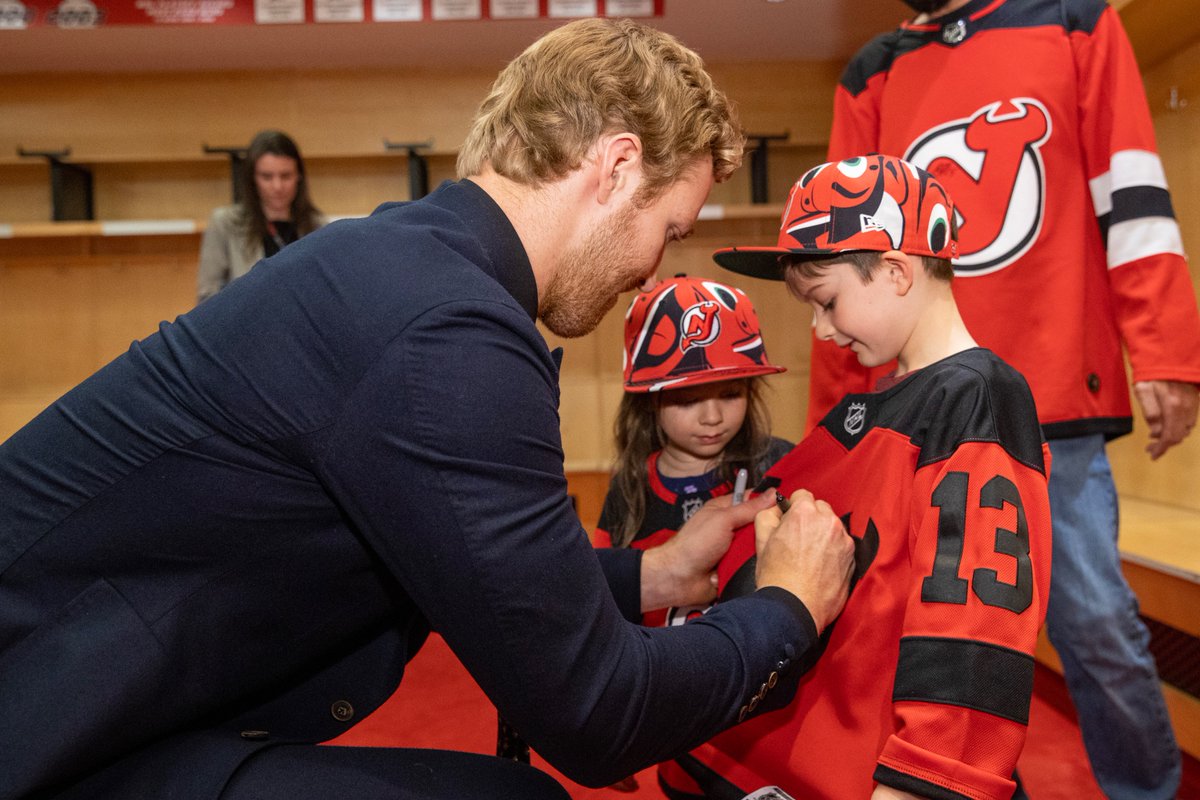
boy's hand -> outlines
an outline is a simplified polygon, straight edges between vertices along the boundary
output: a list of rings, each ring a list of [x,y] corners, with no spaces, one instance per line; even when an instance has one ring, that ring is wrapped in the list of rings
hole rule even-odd
[[[850,578],[854,568],[854,543],[828,503],[815,499],[809,491],[801,489],[791,495],[789,512],[783,513],[773,504],[755,516],[757,563],[756,582],[759,587],[774,585],[788,590],[802,601],[812,616],[820,633],[840,612],[848,598]]]
[[[676,535],[662,545],[647,550],[642,557],[641,576],[641,598],[643,611],[676,606],[704,605],[716,599],[717,578],[715,567],[730,545],[735,530],[751,522],[758,512],[774,505],[771,496],[766,493],[735,506],[728,495],[711,500],[686,522]]]

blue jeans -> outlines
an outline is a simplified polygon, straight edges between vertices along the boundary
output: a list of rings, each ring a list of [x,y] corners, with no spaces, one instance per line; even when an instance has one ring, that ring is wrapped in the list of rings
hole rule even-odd
[[[1054,535],[1047,632],[1062,661],[1066,683],[1077,711],[1085,745],[1097,782],[1108,797],[1117,800],[1167,800],[1174,797],[1181,778],[1180,755],[1163,698],[1154,661],[1147,648],[1150,635],[1138,616],[1138,603],[1122,574],[1117,545],[1118,515],[1116,493],[1102,435],[1050,440],[1053,459],[1049,488]]]

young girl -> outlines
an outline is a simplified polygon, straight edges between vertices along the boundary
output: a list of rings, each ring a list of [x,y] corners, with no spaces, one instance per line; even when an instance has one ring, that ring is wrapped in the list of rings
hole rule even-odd
[[[615,426],[618,459],[594,538],[596,546],[650,548],[670,538],[708,499],[731,492],[740,470],[747,470],[746,486],[754,486],[765,471],[791,448],[790,442],[770,436],[768,416],[760,392],[761,376],[785,370],[768,363],[754,307],[743,291],[713,280],[678,276],[635,298],[625,318],[624,391]],[[679,624],[699,609],[669,609],[644,614],[644,625]]]

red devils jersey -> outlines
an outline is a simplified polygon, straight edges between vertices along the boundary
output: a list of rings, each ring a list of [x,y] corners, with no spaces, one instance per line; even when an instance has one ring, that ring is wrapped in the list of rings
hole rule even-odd
[[[830,503],[856,541],[856,582],[846,607],[828,633],[827,649],[801,683],[795,701],[784,709],[749,719],[692,752],[700,761],[744,791],[775,784],[796,798],[867,799],[876,781],[927,797],[1010,798],[1016,785],[1010,780],[1024,741],[1034,675],[1033,652],[1048,598],[1051,534],[1047,484],[1049,454],[1042,439],[1031,394],[1023,379],[986,349],[972,349],[926,367],[883,392],[845,396],[816,429],[770,470],[760,488],[776,483],[785,496],[802,487]],[[737,532],[733,546],[719,566],[722,598],[753,590],[754,532],[750,526]]]
[[[729,483],[724,483],[705,491],[680,496],[663,485],[656,466],[659,450],[648,458],[647,469],[649,481],[646,494],[644,520],[629,546],[644,550],[660,545],[672,537],[685,522],[709,499],[729,493],[733,489]],[[610,487],[605,499],[593,542],[596,547],[612,547],[612,533],[630,512],[619,492]],[[660,626],[668,624],[668,614],[672,624],[681,624],[694,609],[654,610],[643,615],[643,625]],[[772,436],[768,444],[767,451],[758,464],[759,475],[791,449],[791,442]]]
[[[1135,380],[1200,381],[1200,321],[1135,59],[1116,13],[1101,0],[977,0],[926,25],[905,25],[870,42],[850,63],[836,92],[830,159],[876,152],[900,156],[935,175],[951,194],[959,210],[961,256],[956,262],[955,297],[973,337],[1025,375],[1032,388],[1049,438],[1099,432],[1111,437],[1131,430],[1131,412],[1120,343],[1127,346]],[[874,382],[851,353],[826,342],[814,342],[809,423],[814,424],[847,391],[866,391]]]

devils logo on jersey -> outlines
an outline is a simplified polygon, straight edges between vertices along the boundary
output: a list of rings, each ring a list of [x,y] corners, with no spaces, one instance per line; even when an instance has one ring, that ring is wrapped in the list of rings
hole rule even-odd
[[[850,584],[851,590],[867,572],[875,560],[880,548],[880,536],[874,520],[868,517],[861,536],[855,535],[851,511],[840,516],[840,520],[854,543],[854,568]],[[719,600],[726,601],[753,593],[758,588],[756,581],[757,556],[752,554],[736,570],[728,579],[720,593]],[[769,478],[757,487],[761,490]]]
[[[954,265],[957,273],[964,276],[984,275],[1010,265],[1030,248],[1041,230],[1045,201],[1045,173],[1041,149],[1052,133],[1051,117],[1043,104],[1033,98],[1016,98],[1010,101],[989,103],[965,119],[952,121],[928,131],[912,144],[904,158],[934,175],[954,197],[959,215],[959,256]],[[989,206],[983,198],[1007,197],[1005,212],[1002,216],[986,214],[972,215],[972,210]]]

